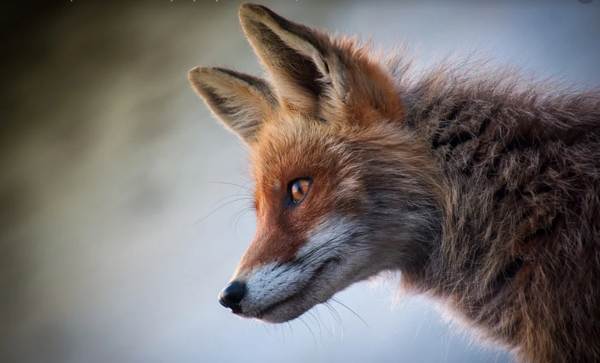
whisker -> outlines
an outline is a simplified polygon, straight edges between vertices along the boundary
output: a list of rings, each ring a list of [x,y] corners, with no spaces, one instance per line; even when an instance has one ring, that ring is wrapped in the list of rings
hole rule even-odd
[[[310,332],[313,337],[315,343],[315,347],[319,346],[317,344],[317,342],[316,337],[313,332],[308,325],[302,318],[303,317],[299,317],[299,319],[307,328]]]
[[[330,300],[337,303],[348,310],[349,311],[357,317],[364,323],[367,328],[369,328],[369,326],[363,318],[361,317],[355,312],[347,306],[338,300],[334,298],[331,298]]]
[[[250,206],[246,206],[248,207],[243,208],[241,212],[236,212],[239,214],[236,219],[234,229],[236,239],[237,237],[237,229],[239,222],[241,219],[246,213],[254,210],[255,209]]]
[[[307,253],[307,254],[298,259],[296,262],[300,263],[305,261],[306,260],[312,261],[308,259],[310,258],[314,259],[312,260],[319,259],[317,258],[323,256],[323,254],[319,254],[316,258],[313,256],[322,250],[327,247],[331,248],[325,252],[325,253],[332,250],[335,246],[331,247],[329,245],[343,237],[353,232],[354,231],[345,231],[336,235],[321,245]]]
[[[331,315],[332,315],[340,327],[341,337],[341,341],[343,341],[344,332],[344,328],[342,322],[341,317],[335,308],[328,303],[325,303],[329,310]]]
[[[322,330],[318,320],[316,318],[314,314],[310,311],[306,312],[314,319],[316,324],[319,329],[320,337],[320,343],[322,346],[323,340]]]
[[[324,323],[319,310],[320,305],[317,305],[314,309],[320,322],[323,324],[323,328],[335,339],[335,332],[332,333],[327,327],[325,323]],[[332,321],[331,321],[332,323],[334,322]]]
[[[242,195],[242,194],[237,193],[235,194],[224,197],[217,201],[212,204],[211,207],[212,207],[220,203],[221,202],[231,198],[238,198],[251,199],[251,197],[246,195]]]
[[[224,207],[230,204],[244,200],[249,198],[242,198],[231,201],[230,201],[220,206],[214,210],[204,217],[193,223],[193,225],[196,225],[212,215],[214,213]]]
[[[327,302],[323,304],[326,306],[327,306],[331,314],[334,318],[340,327],[341,329],[342,327],[342,322],[341,317],[335,308],[332,306]]]
[[[352,233],[353,240],[367,234],[359,233],[352,231],[347,233],[341,233],[335,236],[320,246],[311,251],[296,261],[296,263],[304,263],[306,267],[304,268],[309,268],[312,264],[312,262],[317,260],[324,256],[328,253],[336,249],[338,247],[333,243],[351,233]],[[363,245],[370,247],[369,243]],[[334,244],[331,247],[330,244]],[[355,244],[360,245],[361,244]]]
[[[229,185],[234,186],[245,189],[252,192],[253,191],[252,189],[247,187],[244,185],[240,185],[235,183],[227,182],[208,181],[200,182],[200,183],[211,184]],[[251,182],[252,181],[249,181],[244,184],[247,184]]]

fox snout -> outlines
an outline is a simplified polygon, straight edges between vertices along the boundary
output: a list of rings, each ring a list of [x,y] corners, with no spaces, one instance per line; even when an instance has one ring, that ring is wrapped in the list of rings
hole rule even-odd
[[[324,302],[344,286],[350,284],[347,266],[354,265],[351,258],[344,258],[343,253],[348,251],[352,234],[356,232],[354,224],[336,221],[318,229],[298,251],[293,258],[284,260],[272,256],[269,263],[267,252],[261,254],[261,259],[251,264],[255,248],[260,249],[264,244],[253,242],[242,259],[232,280],[219,294],[219,302],[235,314],[243,317],[260,319],[266,322],[281,322],[294,319],[317,304]]]

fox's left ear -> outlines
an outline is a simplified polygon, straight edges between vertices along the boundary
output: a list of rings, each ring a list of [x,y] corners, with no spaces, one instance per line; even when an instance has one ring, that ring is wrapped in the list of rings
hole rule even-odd
[[[239,14],[242,27],[251,45],[270,74],[281,106],[310,114],[322,108],[324,102],[333,107],[332,112],[350,112],[353,118],[360,119],[365,112],[379,112],[379,117],[390,118],[402,118],[402,105],[397,92],[389,74],[376,62],[370,59],[368,53],[358,47],[351,41],[334,41],[324,32],[287,20],[264,6],[252,4],[243,4],[240,8]]]
[[[240,137],[246,144],[252,144],[256,139],[256,135],[263,121],[268,118],[277,107],[277,101],[268,83],[258,77],[224,68],[216,67],[197,67],[189,71],[188,77],[192,85],[207,104],[212,111],[226,126]]]

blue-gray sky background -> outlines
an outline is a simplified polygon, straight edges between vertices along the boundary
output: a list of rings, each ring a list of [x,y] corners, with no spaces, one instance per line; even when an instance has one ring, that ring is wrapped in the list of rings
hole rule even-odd
[[[240,1],[145,0],[108,4],[98,1],[69,0],[3,5],[0,21],[2,32],[0,116],[0,362],[88,363],[217,362],[447,362],[510,361],[510,355],[470,343],[471,337],[447,322],[431,300],[403,296],[395,303],[394,281],[357,284],[337,297],[366,322],[340,305],[333,303],[341,318],[341,325],[325,307],[288,325],[268,326],[234,317],[217,303],[216,296],[233,272],[255,229],[254,213],[240,213],[249,206],[245,190],[222,182],[249,186],[247,152],[237,139],[222,128],[187,83],[187,70],[197,65],[218,65],[258,74],[263,73],[243,35],[236,16]],[[455,51],[465,53],[477,49],[499,62],[520,66],[541,78],[550,77],[575,82],[580,89],[600,86],[600,0],[585,5],[576,0],[531,1],[284,1],[261,2],[284,16],[312,26],[361,36],[385,47],[406,41],[420,48],[416,61],[418,67]]]

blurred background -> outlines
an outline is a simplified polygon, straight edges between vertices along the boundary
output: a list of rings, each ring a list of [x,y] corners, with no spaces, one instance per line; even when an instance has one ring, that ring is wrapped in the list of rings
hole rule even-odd
[[[197,65],[219,65],[253,73],[262,73],[237,21],[238,1],[146,0],[134,2],[66,1],[3,3],[0,18],[1,39],[0,136],[0,362],[90,363],[213,362],[508,362],[511,355],[472,343],[472,337],[445,321],[433,302],[420,298],[394,295],[396,280],[359,284],[336,296],[344,305],[332,303],[335,313],[324,306],[287,325],[270,326],[237,318],[217,304],[217,293],[227,282],[253,234],[255,223],[247,193],[249,165],[245,148],[216,122],[187,82],[187,70]],[[549,77],[575,82],[580,89],[600,86],[600,0],[492,1],[285,1],[262,1],[286,17],[313,26],[373,38],[375,43],[389,46],[406,40],[420,48],[417,65],[428,63],[453,51],[468,52],[477,49],[498,61],[518,65],[542,78]]]

